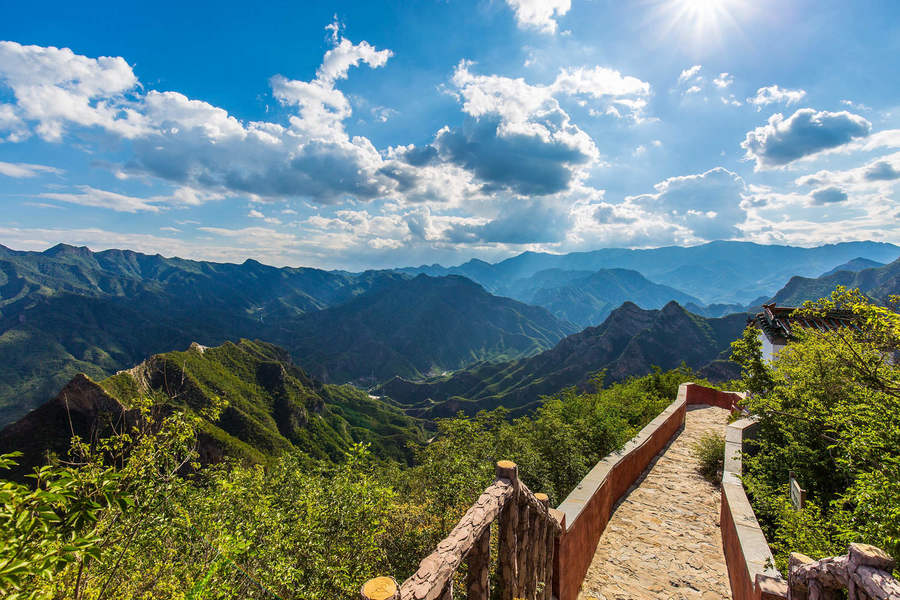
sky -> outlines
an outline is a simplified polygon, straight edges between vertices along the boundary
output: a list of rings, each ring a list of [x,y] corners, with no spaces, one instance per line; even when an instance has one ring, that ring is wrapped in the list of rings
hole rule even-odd
[[[483,259],[493,262],[528,250],[560,253],[610,247],[639,248],[733,240],[808,246],[852,240],[900,241],[900,2],[868,0],[530,0],[311,2],[53,2],[0,2],[0,244],[16,249],[43,250],[59,242],[200,259],[356,270]]]

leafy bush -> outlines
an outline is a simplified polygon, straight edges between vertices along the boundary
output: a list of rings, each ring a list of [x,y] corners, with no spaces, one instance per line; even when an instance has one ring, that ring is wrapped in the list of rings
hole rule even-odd
[[[712,483],[717,484],[720,482],[724,465],[725,439],[723,435],[712,432],[708,432],[702,436],[692,447],[692,455],[699,460],[699,470],[701,475]]]
[[[845,310],[854,316],[854,326],[834,331],[795,327],[795,340],[780,352],[770,365],[762,361],[759,341],[752,329],[733,345],[733,357],[743,365],[746,388],[752,392],[745,405],[760,421],[755,441],[749,441],[750,455],[745,457],[745,483],[762,526],[773,547],[777,566],[784,572],[790,551],[799,551],[815,558],[844,553],[850,541],[874,544],[900,559],[900,429],[900,367],[892,358],[900,348],[900,315],[887,308],[874,305],[857,292],[838,288],[830,298],[805,305],[803,311],[813,315],[825,310]],[[808,502],[802,511],[795,511],[788,500],[788,471],[794,471],[800,485],[807,490]]]
[[[75,438],[70,462],[42,467],[33,488],[0,480],[0,596],[31,600],[50,598],[92,599],[217,598],[347,599],[356,597],[363,580],[388,573],[401,581],[411,574],[493,478],[493,464],[501,458],[517,461],[524,481],[534,490],[548,492],[556,504],[602,457],[623,444],[674,399],[679,383],[696,379],[688,368],[664,373],[660,371],[602,389],[602,373],[594,379],[596,391],[580,394],[570,388],[548,398],[533,416],[511,420],[503,409],[439,421],[433,441],[414,450],[414,466],[373,456],[364,444],[353,445],[338,462],[316,461],[300,453],[285,453],[263,465],[231,460],[201,469],[195,462],[197,433],[214,414],[173,411],[161,419],[149,401],[136,401],[144,417],[135,427],[89,446]],[[0,457],[0,468],[16,457]]]

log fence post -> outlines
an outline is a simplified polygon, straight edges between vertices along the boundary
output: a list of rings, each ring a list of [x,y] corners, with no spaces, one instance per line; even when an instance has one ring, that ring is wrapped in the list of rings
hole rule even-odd
[[[554,571],[556,548],[557,533],[555,527],[548,526],[548,531],[545,540],[546,547],[545,554],[545,568],[544,591],[542,600],[550,600],[553,596],[553,582],[556,575]]]
[[[519,506],[519,493],[520,485],[517,466],[513,461],[501,460],[496,464],[496,475],[498,479],[506,479],[510,481],[515,491],[513,495],[504,506],[499,518],[498,589],[500,600],[513,600],[516,594],[518,578],[518,566],[517,562],[518,552]]]
[[[516,585],[514,593],[514,598],[528,598],[525,591],[526,585],[526,580],[529,576],[528,567],[528,556],[531,545],[531,522],[533,519],[533,510],[531,506],[525,502],[520,502],[519,509],[519,526],[517,530],[517,543],[516,562],[517,568]]]
[[[381,576],[369,580],[361,587],[360,594],[362,600],[399,600],[399,586],[394,578]]]
[[[546,537],[549,533],[550,527],[548,522],[549,516],[549,497],[542,493],[537,493],[534,498],[541,504],[541,512],[537,515],[535,533],[533,540],[533,549],[529,566],[530,571],[529,584],[527,591],[527,597],[538,599],[539,597],[543,597],[542,593],[545,576],[547,559],[546,554]]]
[[[487,528],[476,543],[469,555],[468,560],[467,581],[466,585],[467,593],[467,600],[489,600],[490,596],[489,582],[490,560],[490,528]]]

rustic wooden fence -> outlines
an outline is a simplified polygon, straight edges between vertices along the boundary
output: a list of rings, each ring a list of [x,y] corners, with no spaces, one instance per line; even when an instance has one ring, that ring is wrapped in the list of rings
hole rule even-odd
[[[844,597],[841,590],[847,590],[847,599],[852,600],[900,600],[900,583],[890,575],[896,561],[880,549],[869,544],[850,544],[848,555],[814,561],[801,553],[792,553],[789,562],[789,600],[830,600]]]
[[[500,599],[550,600],[555,542],[561,531],[561,525],[550,509],[548,497],[542,493],[534,494],[519,480],[516,463],[501,460],[496,466],[496,480],[481,495],[450,533],[429,556],[422,560],[417,571],[401,585],[389,577],[378,577],[365,583],[361,590],[362,600],[452,600],[454,575],[464,560],[468,561],[465,586],[467,600],[490,600],[490,543],[492,522],[498,521],[498,560],[496,581]]]

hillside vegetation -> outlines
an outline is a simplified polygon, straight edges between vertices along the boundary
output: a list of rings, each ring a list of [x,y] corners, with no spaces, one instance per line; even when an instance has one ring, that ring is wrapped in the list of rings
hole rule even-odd
[[[619,447],[674,399],[679,384],[696,376],[687,369],[650,375],[579,395],[570,389],[549,398],[533,417],[509,421],[504,410],[442,420],[432,443],[415,447],[413,467],[375,456],[365,445],[352,445],[339,460],[310,463],[307,455],[288,450],[264,467],[231,460],[204,467],[197,464],[199,442],[210,422],[222,427],[211,410],[202,418],[194,410],[177,409],[157,421],[150,419],[156,408],[153,397],[133,402],[138,415],[128,432],[74,445],[67,462],[41,469],[35,489],[0,479],[0,544],[17,562],[0,564],[0,593],[9,598],[182,598],[220,597],[343,600],[357,597],[360,583],[378,574],[407,578],[493,478],[493,463],[502,458],[515,460],[527,485],[549,493],[555,505],[602,456]],[[0,468],[12,466],[16,456],[0,455]],[[191,478],[177,475],[187,465],[194,464]],[[110,381],[107,385],[128,387],[129,381]]]
[[[422,440],[422,427],[395,407],[375,399],[350,385],[326,385],[308,376],[291,362],[286,351],[268,343],[243,340],[211,349],[193,344],[188,350],[158,354],[132,368],[97,382],[78,375],[60,391],[56,398],[0,432],[0,452],[22,451],[25,455],[18,462],[28,470],[41,462],[47,450],[65,456],[73,432],[89,439],[108,434],[134,421],[133,414],[141,399],[151,399],[156,411],[185,410],[198,417],[198,457],[203,463],[216,462],[226,456],[258,463],[269,463],[282,453],[298,451],[311,460],[336,460],[355,443],[369,442],[377,455],[403,461],[410,459],[407,444]],[[209,412],[217,415],[216,419],[204,417]]]
[[[900,560],[900,368],[894,359],[900,349],[900,314],[871,303],[857,291],[849,292],[839,288],[831,297],[806,306],[803,311],[813,314],[835,309],[851,311],[856,317],[855,327],[832,331],[795,327],[796,339],[779,353],[771,365],[762,361],[759,340],[752,329],[734,345],[735,359],[743,364],[744,387],[752,392],[745,404],[760,422],[745,460],[745,482],[757,516],[774,551],[777,566],[785,573],[790,552],[801,552],[815,559],[844,554],[850,542],[875,544]],[[793,470],[800,486],[807,491],[807,501],[802,510],[796,510],[789,498],[789,472]]]

